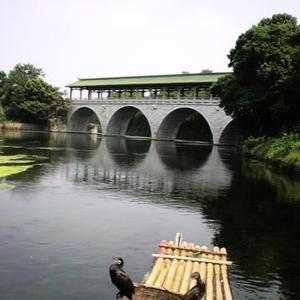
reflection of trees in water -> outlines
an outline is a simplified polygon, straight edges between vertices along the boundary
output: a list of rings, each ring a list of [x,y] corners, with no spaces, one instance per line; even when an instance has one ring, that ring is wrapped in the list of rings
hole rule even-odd
[[[6,131],[1,134],[1,138],[4,140],[3,145],[1,152],[6,155],[28,155],[28,159],[31,157],[33,167],[29,169],[24,172],[7,177],[5,181],[16,183],[17,186],[23,183],[29,183],[38,182],[44,174],[45,168],[47,168],[50,162],[57,163],[58,152],[54,153],[50,150],[48,146],[50,133],[38,132],[10,131]]]
[[[15,145],[13,146],[20,145],[24,145],[22,146],[29,145],[46,145],[49,138],[49,133],[45,132],[35,132],[25,131],[15,130],[17,131],[11,130],[7,130],[2,132],[1,133],[1,137],[4,141],[6,145]]]
[[[241,162],[241,157],[239,154],[239,149],[235,147],[229,146],[218,146],[221,162],[225,165],[227,169],[233,172],[240,166]]]
[[[243,172],[247,178],[260,181],[264,181],[272,186],[276,191],[276,201],[300,201],[300,179],[292,178],[287,176],[283,176],[275,170],[273,170],[269,167],[262,163],[254,162],[250,162],[245,160],[242,164]]]
[[[115,137],[106,137],[105,139],[106,145],[111,157],[116,164],[127,168],[130,167],[136,167],[138,163],[142,161],[149,150],[151,144],[151,140],[137,140]]]
[[[212,146],[208,145],[198,146],[200,145],[182,144],[176,144],[172,142],[156,142],[157,151],[162,162],[168,167],[172,169],[186,170],[190,170],[200,168],[207,160],[212,150]]]
[[[300,204],[289,202],[289,193],[281,193],[280,201],[278,201],[278,186],[273,185],[274,175],[270,175],[269,171],[260,171],[244,166],[241,172],[234,177],[232,186],[226,195],[203,201],[202,207],[205,217],[219,224],[219,229],[216,233],[213,244],[226,245],[231,259],[236,262],[242,272],[245,281],[256,278],[258,286],[268,287],[274,279],[275,274],[279,275],[282,283],[281,290],[287,296],[289,292],[294,293],[293,299],[299,299],[300,291],[299,283],[300,275],[299,255],[300,241],[299,231],[300,225]]]
[[[59,148],[65,148],[67,139],[67,133],[59,132],[51,132],[49,136],[48,146],[50,147]]]
[[[101,139],[95,135],[74,134],[56,133],[24,132],[17,132],[7,131],[0,136],[4,139],[2,151],[5,155],[10,155],[21,154],[42,156],[48,159],[46,163],[43,161],[34,167],[21,174],[18,174],[8,177],[8,180],[22,182],[37,182],[45,173],[45,169],[49,168],[49,161],[52,167],[63,162],[67,162],[71,153],[71,155],[80,159],[88,159],[94,156],[100,144]]]

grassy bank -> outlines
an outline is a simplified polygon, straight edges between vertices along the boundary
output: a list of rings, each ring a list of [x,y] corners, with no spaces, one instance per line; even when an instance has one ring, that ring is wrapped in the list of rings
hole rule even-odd
[[[264,161],[277,167],[296,173],[300,175],[300,134],[292,133],[277,138],[263,137],[253,138],[255,137],[250,137],[244,142],[243,147],[243,153],[249,157]]]

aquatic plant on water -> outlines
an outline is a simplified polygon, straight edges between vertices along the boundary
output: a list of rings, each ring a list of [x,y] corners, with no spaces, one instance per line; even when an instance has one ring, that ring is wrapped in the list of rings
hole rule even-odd
[[[16,174],[27,171],[29,169],[35,166],[38,160],[39,161],[45,158],[42,158],[37,156],[23,155],[0,155],[0,180],[2,179],[3,180],[7,177]],[[14,186],[5,182],[0,182],[0,189],[4,189],[13,188]]]

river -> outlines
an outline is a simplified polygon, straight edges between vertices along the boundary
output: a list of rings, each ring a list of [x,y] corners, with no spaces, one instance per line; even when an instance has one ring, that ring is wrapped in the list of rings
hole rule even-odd
[[[112,256],[122,256],[125,261],[125,269],[135,282],[140,282],[145,272],[151,269],[152,261],[151,254],[156,252],[159,241],[163,239],[173,239],[177,231],[182,232],[186,240],[209,246],[217,245],[226,247],[233,264],[230,270],[231,285],[235,299],[300,299],[300,218],[300,181],[283,175],[259,163],[243,160],[235,148],[116,138],[103,138],[85,135],[10,132],[0,134],[0,155],[24,154],[42,156],[43,160],[27,171],[0,180],[16,187],[0,190],[0,300],[76,300],[114,299],[116,292],[110,281],[108,270]]]

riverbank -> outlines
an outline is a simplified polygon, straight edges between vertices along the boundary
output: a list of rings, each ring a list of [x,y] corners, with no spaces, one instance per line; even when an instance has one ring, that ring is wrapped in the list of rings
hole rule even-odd
[[[1,123],[0,124],[0,130],[9,130],[38,131],[62,132],[66,132],[67,128],[65,124],[61,121],[57,120],[47,125],[42,125],[29,123],[25,123],[10,121],[5,121]]]
[[[269,164],[293,173],[300,175],[300,135],[295,133],[290,133],[277,138],[263,137],[253,138],[255,137],[249,137],[244,143],[242,147],[242,151],[246,156],[263,161],[267,162]]]
[[[41,131],[48,130],[48,128],[46,126],[33,124],[27,123],[14,122],[10,121],[6,121],[0,124],[0,129],[5,130],[22,130],[37,131]]]

